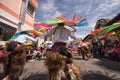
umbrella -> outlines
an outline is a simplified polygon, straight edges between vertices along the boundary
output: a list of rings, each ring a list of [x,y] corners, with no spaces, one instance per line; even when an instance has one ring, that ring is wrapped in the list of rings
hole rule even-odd
[[[23,34],[32,35],[39,36],[43,34],[44,33],[37,32],[39,31],[31,30],[23,30],[25,31],[21,31],[12,36],[13,37],[9,40],[12,40],[16,38],[20,35]]]
[[[107,27],[99,32],[97,33],[100,34],[104,34],[108,32],[112,31],[112,30],[120,27],[120,24],[113,24],[115,25],[111,25]]]

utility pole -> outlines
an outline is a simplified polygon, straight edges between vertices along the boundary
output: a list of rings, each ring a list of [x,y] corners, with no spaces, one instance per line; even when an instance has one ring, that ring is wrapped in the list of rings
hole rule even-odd
[[[18,31],[22,31],[21,30],[22,25],[24,25],[25,19],[26,14],[28,5],[29,0],[25,0],[25,4],[22,15],[22,20],[19,21],[18,26]]]

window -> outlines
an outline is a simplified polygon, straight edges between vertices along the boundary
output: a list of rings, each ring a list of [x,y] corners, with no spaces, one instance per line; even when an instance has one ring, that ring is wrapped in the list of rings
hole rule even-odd
[[[27,12],[31,15],[33,15],[34,11],[34,9],[33,5],[29,2],[28,3]]]
[[[2,38],[3,41],[7,41],[8,40],[15,34],[17,29],[5,24],[1,22],[0,23],[0,35],[4,36]]]

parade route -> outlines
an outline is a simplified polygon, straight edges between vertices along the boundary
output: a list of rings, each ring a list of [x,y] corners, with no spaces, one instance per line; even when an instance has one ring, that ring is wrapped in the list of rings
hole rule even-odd
[[[93,60],[93,58],[89,60],[81,60],[80,55],[79,57],[77,53],[74,54],[75,60],[80,67],[82,72],[82,80],[120,80],[120,62],[117,62],[102,58],[100,59],[94,58]],[[44,65],[44,60],[39,60],[41,61],[36,60],[32,60],[34,61],[27,62],[24,69],[23,73],[20,77],[20,80],[47,80],[48,76],[47,72],[47,68]],[[1,79],[3,75],[3,71],[1,63],[0,65],[0,79]],[[64,76],[64,74],[62,80],[67,80]]]
[[[1,11],[0,20],[0,80],[69,80],[67,79],[74,80],[89,80],[120,80],[120,0],[13,0],[15,1],[7,0],[0,0],[0,13]]]

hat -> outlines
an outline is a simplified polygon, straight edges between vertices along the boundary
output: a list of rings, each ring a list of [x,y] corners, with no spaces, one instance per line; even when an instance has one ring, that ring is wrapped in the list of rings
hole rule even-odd
[[[64,26],[64,25],[63,21],[62,23],[58,23],[58,26]]]

